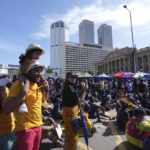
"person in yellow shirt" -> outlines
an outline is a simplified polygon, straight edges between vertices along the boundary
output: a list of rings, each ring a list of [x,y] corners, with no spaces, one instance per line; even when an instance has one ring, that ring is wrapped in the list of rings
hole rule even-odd
[[[8,98],[6,103],[5,104],[5,111],[3,111],[7,114],[14,111],[16,120],[16,150],[38,150],[39,148],[42,132],[42,116],[41,112],[42,100],[42,96],[43,96],[40,88],[38,85],[38,83],[42,75],[43,74],[41,74],[44,68],[37,60],[32,60],[34,61],[31,61],[25,72],[24,76],[22,76],[14,83],[10,89],[9,97]]]
[[[14,117],[12,113],[8,114],[9,115],[4,115],[3,112],[3,106],[5,102],[5,100],[6,100],[9,93],[9,91],[7,87],[6,86],[7,82],[8,84],[8,76],[3,74],[0,74],[0,150],[12,150],[15,137],[15,133],[14,128],[15,128]]]

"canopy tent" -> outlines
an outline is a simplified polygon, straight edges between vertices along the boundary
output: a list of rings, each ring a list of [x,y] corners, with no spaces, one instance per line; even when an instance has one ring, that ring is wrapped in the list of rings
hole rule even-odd
[[[131,72],[125,72],[122,74],[122,78],[129,78],[133,76],[135,74]]]
[[[48,75],[47,80],[53,79],[51,80],[55,80],[59,77],[49,76]]]
[[[150,74],[145,74],[144,77],[145,78],[149,80],[150,78]]]
[[[136,79],[141,78],[150,78],[150,74],[148,73],[140,72],[140,71],[136,73],[135,74],[133,77],[134,78],[138,78]]]
[[[120,71],[116,73],[112,76],[115,78],[120,78],[123,73],[124,72]]]
[[[126,72],[120,71],[116,73],[112,76],[115,78],[129,78],[133,76],[135,74],[131,72]]]
[[[94,77],[94,78],[99,79],[108,79],[112,78],[104,73],[103,73],[101,74],[100,74]]]
[[[78,72],[77,75],[79,78],[84,78],[93,77],[93,76],[86,72]]]

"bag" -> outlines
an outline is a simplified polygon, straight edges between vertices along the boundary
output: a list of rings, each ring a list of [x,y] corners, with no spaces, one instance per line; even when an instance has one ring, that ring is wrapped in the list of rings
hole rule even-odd
[[[55,129],[58,139],[61,139],[63,132],[61,127],[59,123],[57,128],[56,126]]]
[[[74,132],[76,132],[80,130],[81,127],[82,129],[82,123],[80,117],[76,118],[74,118],[71,123],[72,125],[72,129],[73,127]]]

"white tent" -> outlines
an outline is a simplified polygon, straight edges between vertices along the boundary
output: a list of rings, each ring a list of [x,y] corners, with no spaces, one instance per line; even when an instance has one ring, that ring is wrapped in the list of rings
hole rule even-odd
[[[142,72],[138,71],[140,72],[135,73],[133,77],[134,78],[142,78],[149,75],[150,77],[150,74]]]

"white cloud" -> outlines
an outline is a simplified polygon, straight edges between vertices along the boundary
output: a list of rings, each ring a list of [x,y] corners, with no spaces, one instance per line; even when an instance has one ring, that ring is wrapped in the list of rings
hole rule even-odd
[[[123,3],[118,4],[115,6],[112,5],[112,7],[107,7],[107,4],[103,5],[104,0],[96,0],[96,1],[91,4],[92,5],[84,6],[76,6],[72,9],[68,10],[65,14],[54,14],[46,15],[42,16],[40,23],[39,31],[32,33],[32,37],[36,38],[37,39],[42,39],[46,38],[46,39],[50,37],[50,24],[54,22],[59,20],[63,20],[67,25],[69,28],[70,35],[76,34],[78,31],[78,26],[80,22],[84,19],[88,19],[89,20],[94,21],[95,26],[98,26],[104,23],[109,23],[116,28],[121,28],[127,27],[130,25],[129,14],[123,7]],[[150,23],[150,12],[149,14],[150,6],[150,1],[148,0],[140,1],[142,0],[132,0],[127,4],[132,13],[132,17],[133,25],[136,26],[141,26]]]
[[[4,51],[2,52],[12,52],[12,50],[16,49],[16,46],[14,44],[6,42],[2,40],[0,40],[0,49]]]

